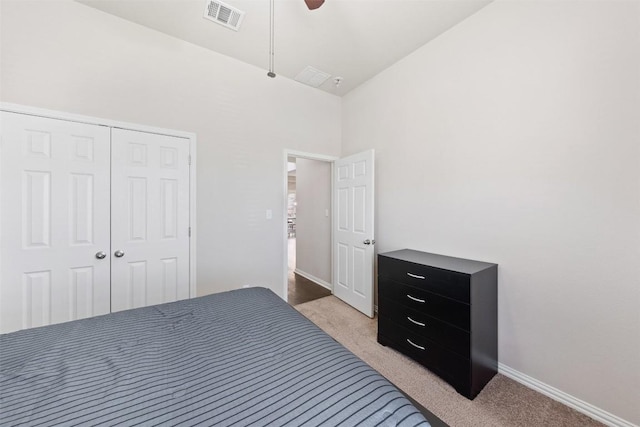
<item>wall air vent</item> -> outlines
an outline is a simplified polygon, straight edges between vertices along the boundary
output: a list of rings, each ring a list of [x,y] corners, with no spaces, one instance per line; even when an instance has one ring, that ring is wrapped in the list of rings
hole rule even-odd
[[[316,88],[322,85],[331,75],[327,73],[310,66],[308,66],[298,74],[295,78],[295,80],[300,82],[311,86]]]
[[[245,13],[225,3],[215,0],[207,1],[203,17],[233,30],[238,31],[242,22]]]

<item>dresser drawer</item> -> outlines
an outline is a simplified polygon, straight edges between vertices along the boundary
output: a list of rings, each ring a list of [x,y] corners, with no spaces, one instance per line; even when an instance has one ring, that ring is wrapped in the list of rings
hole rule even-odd
[[[467,396],[470,392],[470,377],[471,367],[470,360],[462,357],[441,347],[432,341],[410,331],[392,322],[379,322],[378,331],[378,340],[381,344],[391,346],[433,371],[452,385],[456,390]]]
[[[379,301],[379,305],[384,305],[385,300],[395,301],[407,307],[425,314],[468,331],[470,330],[470,306],[466,304],[431,293],[422,289],[389,280],[380,276],[378,284]]]
[[[419,311],[407,307],[390,299],[379,300],[378,310],[379,322],[392,322],[401,326],[410,331],[433,341],[447,349],[452,351],[466,358],[470,358],[470,334],[466,331],[438,320]]]
[[[379,276],[398,282],[421,288],[437,294],[458,300],[466,303],[470,303],[470,295],[469,276],[464,274],[431,267],[406,261],[391,258],[383,256],[379,256],[379,267],[378,265]]]

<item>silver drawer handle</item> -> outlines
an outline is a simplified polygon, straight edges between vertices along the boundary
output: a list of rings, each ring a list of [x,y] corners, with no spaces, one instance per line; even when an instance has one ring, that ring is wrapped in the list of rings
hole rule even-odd
[[[409,339],[406,339],[407,342],[413,346],[424,351],[425,349],[425,347],[418,345],[414,343]]]
[[[426,302],[426,300],[420,299],[412,296],[408,294],[406,296],[412,300],[417,302],[424,303]]]
[[[425,278],[425,276],[416,275],[411,273],[407,272],[407,275],[413,278],[420,279],[424,280]]]
[[[415,324],[423,327],[427,325],[424,323],[419,322],[415,320],[408,316],[407,315],[407,319],[411,322]]]

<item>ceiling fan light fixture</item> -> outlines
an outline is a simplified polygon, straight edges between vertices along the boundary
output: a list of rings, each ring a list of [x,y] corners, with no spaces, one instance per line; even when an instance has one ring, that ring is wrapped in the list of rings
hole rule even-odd
[[[309,10],[314,10],[322,6],[325,0],[304,0]]]

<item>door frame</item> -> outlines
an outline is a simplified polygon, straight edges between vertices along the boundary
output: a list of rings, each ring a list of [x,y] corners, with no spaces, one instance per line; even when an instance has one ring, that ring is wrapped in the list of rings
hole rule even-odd
[[[189,267],[189,289],[190,298],[197,297],[197,273],[196,238],[197,234],[196,207],[196,166],[197,162],[196,145],[197,138],[195,133],[138,124],[70,113],[5,102],[0,102],[0,111],[4,111],[48,118],[101,126],[124,129],[162,135],[184,138],[189,140],[190,156],[189,208],[190,212],[189,223],[190,230]],[[0,182],[0,193],[3,187]]]
[[[283,214],[282,229],[283,267],[283,299],[288,303],[288,234],[286,216],[288,205],[288,158],[291,157],[320,161],[330,163],[331,168],[330,197],[332,204],[330,217],[332,222],[331,233],[331,280],[329,283],[331,286],[331,293],[333,294],[334,283],[333,282],[333,272],[334,268],[333,251],[334,240],[333,223],[335,221],[333,209],[334,162],[339,159],[339,157],[313,153],[304,152],[288,149],[283,149],[283,187],[284,191],[283,202]]]

